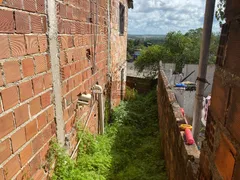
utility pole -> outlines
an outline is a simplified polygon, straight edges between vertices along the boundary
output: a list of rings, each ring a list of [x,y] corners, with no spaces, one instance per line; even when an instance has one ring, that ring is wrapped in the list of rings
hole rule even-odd
[[[202,111],[203,107],[203,102],[204,88],[207,81],[206,80],[207,67],[208,63],[209,55],[209,50],[211,37],[213,20],[214,16],[215,0],[206,0],[206,7],[205,11],[204,24],[203,31],[201,48],[200,53],[200,58],[198,70],[197,87],[196,92],[194,105],[193,120],[193,136],[196,142],[198,142],[198,138],[201,126]]]

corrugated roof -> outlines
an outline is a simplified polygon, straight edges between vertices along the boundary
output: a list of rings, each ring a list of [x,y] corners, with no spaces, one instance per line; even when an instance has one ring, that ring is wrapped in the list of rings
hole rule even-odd
[[[132,8],[133,10],[133,0],[128,0],[128,8]]]

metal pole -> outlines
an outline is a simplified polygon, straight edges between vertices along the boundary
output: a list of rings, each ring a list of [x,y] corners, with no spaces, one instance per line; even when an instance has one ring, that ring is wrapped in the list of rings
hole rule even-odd
[[[196,93],[194,106],[193,119],[193,135],[196,142],[198,142],[198,138],[201,126],[201,113],[203,106],[203,99],[204,91],[207,69],[209,54],[210,41],[211,37],[213,20],[214,15],[215,1],[216,0],[206,0],[206,5],[204,23],[201,48],[200,54],[200,58],[198,70],[197,88]]]

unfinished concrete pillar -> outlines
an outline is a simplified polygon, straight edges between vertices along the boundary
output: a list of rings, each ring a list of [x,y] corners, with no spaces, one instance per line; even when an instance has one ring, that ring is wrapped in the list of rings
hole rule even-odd
[[[56,118],[57,134],[57,138],[59,143],[63,146],[64,144],[65,135],[64,124],[63,116],[62,99],[61,94],[62,96],[61,87],[61,83],[60,66],[59,61],[60,63],[59,56],[59,52],[58,39],[57,41],[58,35],[57,14],[56,9],[56,5],[55,0],[48,0],[48,7],[47,11],[49,19],[49,47],[50,55],[53,80],[53,88],[55,107]]]

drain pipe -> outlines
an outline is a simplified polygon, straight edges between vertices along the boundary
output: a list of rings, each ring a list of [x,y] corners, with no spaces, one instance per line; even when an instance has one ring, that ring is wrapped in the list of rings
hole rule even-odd
[[[201,114],[203,106],[203,99],[205,83],[207,83],[206,78],[207,69],[209,54],[210,41],[211,37],[213,20],[214,15],[215,1],[216,0],[206,0],[206,5],[204,23],[203,31],[201,48],[200,55],[199,67],[198,68],[197,87],[196,92],[194,105],[193,120],[193,135],[196,142],[198,142],[198,138],[201,126],[201,118],[202,114]]]
[[[94,93],[98,94],[99,108],[100,124],[100,134],[104,134],[104,109],[103,94],[103,90],[101,86],[99,85],[95,85],[93,88],[93,93]]]

